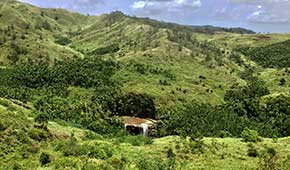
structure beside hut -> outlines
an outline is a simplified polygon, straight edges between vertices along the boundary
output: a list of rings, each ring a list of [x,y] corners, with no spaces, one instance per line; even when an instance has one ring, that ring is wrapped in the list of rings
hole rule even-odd
[[[131,133],[138,134],[143,134],[145,136],[149,136],[150,131],[155,128],[156,128],[157,122],[156,120],[150,119],[146,119],[134,117],[124,116],[122,118],[125,129]]]

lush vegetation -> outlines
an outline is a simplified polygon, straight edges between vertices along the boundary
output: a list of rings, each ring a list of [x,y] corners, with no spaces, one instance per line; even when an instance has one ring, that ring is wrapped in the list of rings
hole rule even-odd
[[[289,47],[290,43],[290,39],[286,41],[277,43],[262,47],[250,48],[252,47],[238,49],[238,51],[240,51],[251,59],[259,64],[264,67],[273,68],[273,67],[284,68],[288,68],[290,65],[289,55],[290,49]]]
[[[240,28],[220,28],[208,26],[201,27],[185,26],[142,18],[131,17],[118,12],[100,16],[86,16],[57,9],[41,9],[12,0],[2,0],[0,4],[0,120],[0,169],[153,169],[220,169],[286,169],[290,166],[288,154],[290,130],[289,75],[287,53],[289,41],[286,35],[252,35],[252,31]],[[157,128],[151,131],[149,137],[131,135],[124,131],[120,116],[130,116],[157,119]],[[250,48],[236,48],[240,46],[250,46]],[[20,10],[22,15],[13,15]]]

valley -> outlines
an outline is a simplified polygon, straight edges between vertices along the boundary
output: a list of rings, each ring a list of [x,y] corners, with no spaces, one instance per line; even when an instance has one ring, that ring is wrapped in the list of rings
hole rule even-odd
[[[85,15],[61,9],[40,8],[29,4],[12,0],[1,0],[0,7],[0,169],[121,169],[173,170],[177,169],[250,170],[286,170],[290,168],[289,152],[290,120],[290,97],[289,93],[290,81],[289,34],[262,34],[241,28],[225,28],[209,26],[189,26],[130,16],[118,11],[97,16]],[[131,134],[124,130],[121,118],[123,116],[150,118],[157,120],[157,127],[151,131],[149,137]]]

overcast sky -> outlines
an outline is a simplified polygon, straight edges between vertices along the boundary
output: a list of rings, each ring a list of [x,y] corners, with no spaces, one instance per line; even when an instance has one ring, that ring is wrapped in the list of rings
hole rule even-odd
[[[80,12],[85,14],[98,15],[104,13],[108,13],[115,10],[121,11],[127,14],[144,17],[148,17],[164,21],[176,22],[181,24],[196,25],[214,25],[226,27],[243,27],[251,29],[257,32],[290,32],[290,0],[20,0],[42,7],[63,8]]]

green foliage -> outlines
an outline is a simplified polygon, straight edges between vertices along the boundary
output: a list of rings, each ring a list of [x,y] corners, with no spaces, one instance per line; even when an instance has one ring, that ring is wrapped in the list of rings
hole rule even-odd
[[[220,106],[215,107],[207,104],[200,104],[194,100],[192,103],[185,104],[182,108],[177,108],[179,112],[167,110],[164,116],[165,116],[163,122],[163,127],[167,133],[167,135],[172,135],[189,136],[194,139],[198,138],[202,136],[218,136],[221,131],[225,131],[233,135],[238,136],[242,130],[242,129],[246,124],[246,120],[239,116],[232,110],[228,108]]]
[[[251,144],[247,147],[249,147],[247,151],[247,155],[250,157],[258,157],[259,155],[259,153],[257,149],[254,145]]]
[[[39,160],[41,164],[41,165],[45,165],[50,163],[51,161],[50,155],[46,153],[41,153]]]
[[[134,116],[142,118],[155,118],[156,114],[156,110],[154,102],[154,97],[151,96],[147,94],[130,93],[126,93],[128,94],[121,95],[117,97],[116,98],[110,105],[110,110],[118,115],[123,116]]]
[[[120,49],[118,45],[117,44],[114,44],[104,47],[93,50],[90,54],[93,55],[103,55],[111,53],[115,53],[119,51]]]
[[[122,143],[129,143],[134,146],[138,146],[149,145],[153,143],[153,140],[150,138],[146,137],[142,135],[137,135],[139,136],[125,136],[118,138],[118,141]]]
[[[43,29],[51,31],[52,29],[51,25],[50,24],[46,19],[42,24],[43,25],[41,25]]]
[[[167,163],[168,168],[166,169],[171,170],[175,170],[176,168],[176,155],[171,148],[167,151],[167,160],[168,158]]]
[[[64,120],[71,123],[80,125],[102,134],[109,134],[120,130],[120,122],[114,118],[110,118],[110,113],[102,110],[102,107],[106,108],[105,104],[113,100],[114,94],[118,92],[118,88],[115,82],[111,81],[111,77],[118,68],[117,62],[93,58],[86,58],[84,59],[78,59],[65,62],[58,62],[53,67],[44,62],[29,64],[26,63],[18,65],[11,69],[1,69],[0,74],[2,75],[0,85],[0,96],[20,100],[24,102],[32,102],[40,114],[36,117],[35,121],[39,123],[44,127],[48,120],[59,119]],[[67,97],[69,92],[68,89],[69,86],[77,86],[83,88],[95,88],[95,94],[92,95],[97,97],[86,102],[76,99],[74,100]],[[39,141],[42,136],[35,130],[30,133],[32,137]]]
[[[84,140],[93,140],[102,139],[102,136],[98,134],[91,131],[85,131],[85,135],[83,139]]]
[[[245,64],[241,57],[242,56],[237,53],[234,52],[230,54],[229,58],[236,63],[241,66]]]
[[[234,87],[231,89],[226,91],[226,93],[224,99],[238,114],[240,116],[246,116],[251,119],[254,119],[258,117],[260,113],[260,99],[261,97],[269,94],[269,91],[267,87],[264,82],[257,77],[252,75],[254,71],[250,68],[248,68],[243,72],[241,73],[241,77],[247,82],[247,86],[238,87]]]
[[[262,108],[262,113],[259,118],[262,123],[261,132],[264,135],[266,135],[270,137],[276,136],[280,137],[281,136],[289,136],[290,134],[289,128],[290,124],[289,114],[290,112],[289,102],[290,96],[280,95],[276,97],[271,97],[266,100],[264,105]]]
[[[241,52],[257,63],[264,67],[270,68],[272,67],[285,68],[290,66],[290,62],[289,58],[290,48],[289,49],[290,40],[286,40],[288,41],[281,42],[263,47],[249,48],[242,48],[237,50]]]
[[[65,46],[71,43],[73,41],[69,39],[70,38],[59,36],[61,37],[57,37],[55,41],[55,43]]]
[[[151,170],[173,170],[174,166],[173,166],[169,163],[166,161],[160,159],[148,157],[143,157],[141,158],[140,158],[136,164],[137,164],[137,168],[141,170],[141,169],[144,170],[142,169]]]
[[[47,124],[49,119],[48,115],[41,113],[37,115],[34,120],[36,121],[34,122],[37,122],[41,124]]]
[[[134,62],[130,62],[126,67],[131,70],[131,69],[141,74],[147,75],[150,74],[161,75],[168,79],[169,80],[175,80],[176,78],[170,71],[150,64],[146,64]]]
[[[263,153],[260,159],[259,165],[258,169],[261,170],[279,170],[285,168],[283,167],[281,165],[281,161],[280,163],[279,158],[277,154],[275,149],[273,148],[266,148]],[[286,168],[288,167],[284,167]]]
[[[258,99],[263,96],[267,95],[270,93],[267,87],[264,82],[257,77],[253,75],[254,70],[253,70],[250,68],[249,68],[245,70],[245,71],[241,73],[241,78],[242,78],[247,82],[247,86],[234,88],[230,90],[227,91],[224,98],[226,102],[227,101],[232,101],[237,102],[245,100],[253,100],[251,101]]]
[[[279,84],[280,86],[284,86],[287,81],[283,78],[281,80],[280,78]]]
[[[51,136],[51,134],[45,129],[44,129],[33,128],[28,131],[28,136],[32,139],[37,141],[41,141],[49,139]]]
[[[245,142],[252,142],[256,143],[254,142],[259,142],[261,141],[261,137],[259,135],[257,131],[248,129],[249,128],[246,128],[242,131],[241,136]]]
[[[251,159],[241,160],[240,150],[246,151],[245,143],[234,139],[219,139],[209,148],[208,138],[200,139],[204,136],[225,137],[243,137],[250,141],[256,140],[258,132],[263,136],[271,137],[289,136],[289,96],[265,96],[270,94],[267,85],[257,77],[260,70],[249,69],[246,63],[250,63],[239,54],[232,51],[231,37],[242,38],[235,34],[205,35],[218,32],[253,33],[240,28],[232,29],[209,27],[191,27],[126,16],[119,12],[99,17],[76,14],[57,9],[41,9],[9,0],[0,1],[3,17],[0,13],[1,22],[0,37],[0,64],[4,66],[0,68],[0,96],[5,98],[4,102],[0,99],[0,154],[1,160],[0,169],[39,169],[41,164],[48,169],[125,169],[135,168],[144,169],[179,169],[179,163],[194,165],[184,169],[206,169],[210,166],[234,169],[250,166],[247,162],[256,163]],[[159,123],[155,136],[176,135],[191,138],[168,137],[154,140],[140,136],[129,136],[122,131],[121,120],[115,115],[124,115],[157,118]],[[283,67],[289,65],[287,57],[288,41],[279,45],[275,45],[250,49],[246,51],[254,54],[252,59],[265,67]],[[256,158],[259,154],[258,147],[249,146],[247,155]],[[123,82],[118,76],[112,77],[121,67],[124,74],[126,86],[120,88]],[[269,160],[266,156],[263,163],[270,163],[278,156],[268,149]],[[277,79],[282,88],[286,88],[287,76]],[[228,89],[230,82],[244,83],[243,79],[247,84],[243,86],[236,85]],[[202,104],[196,101],[186,102],[193,98],[209,100]],[[76,138],[66,141],[70,133],[77,133]],[[285,148],[283,153],[287,151],[288,142],[276,145]],[[117,57],[113,55],[119,55],[122,66],[115,60],[107,59]],[[17,104],[22,102],[35,107],[25,108]],[[19,107],[24,111],[34,109],[32,113],[23,114],[19,111]],[[53,121],[64,122],[65,126],[57,125]],[[249,35],[244,35],[245,41],[253,37]],[[80,58],[85,54],[98,56]],[[233,160],[242,164],[234,166],[236,162],[225,164]],[[276,166],[266,165],[261,167],[277,168]],[[64,139],[58,138],[62,133],[69,134],[64,135]],[[210,106],[209,102],[222,104]],[[228,90],[223,101],[224,89]],[[162,92],[153,89],[162,87]],[[269,56],[275,56],[274,60],[269,60]],[[241,75],[236,74],[245,68]],[[92,131],[83,132],[84,128]],[[167,110],[162,107],[173,107]],[[133,73],[137,78],[129,76]],[[56,149],[50,150],[54,144]],[[216,160],[221,156],[223,160]],[[66,47],[59,46],[71,44]],[[55,42],[50,41],[55,37]],[[248,129],[256,129],[256,132]],[[151,85],[145,84],[150,81]],[[57,138],[52,138],[54,134]]]
[[[56,145],[55,149],[58,151],[61,151],[64,155],[65,156],[73,156],[78,157],[83,156],[87,156],[91,158],[102,159],[108,159],[112,157],[113,155],[113,150],[111,145],[99,143],[87,144],[83,144],[81,145],[76,142],[75,139],[71,139],[70,141],[66,142],[60,142]]]

